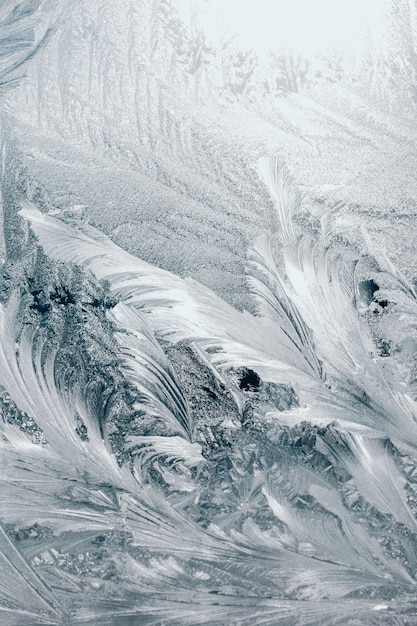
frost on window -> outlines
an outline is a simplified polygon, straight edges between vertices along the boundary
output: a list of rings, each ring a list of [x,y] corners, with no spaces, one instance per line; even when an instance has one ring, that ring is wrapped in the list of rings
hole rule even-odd
[[[218,0],[4,0],[0,7],[0,218],[0,624],[18,626],[97,624],[110,626],[163,625],[416,625],[417,539],[417,264],[415,258],[417,51],[417,13],[412,2],[396,0],[342,3],[271,0],[223,3]]]

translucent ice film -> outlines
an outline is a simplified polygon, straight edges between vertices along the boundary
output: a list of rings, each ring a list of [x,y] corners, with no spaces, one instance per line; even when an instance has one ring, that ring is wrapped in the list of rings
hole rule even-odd
[[[94,0],[0,0],[0,626],[416,626],[417,620],[417,8],[415,0]]]

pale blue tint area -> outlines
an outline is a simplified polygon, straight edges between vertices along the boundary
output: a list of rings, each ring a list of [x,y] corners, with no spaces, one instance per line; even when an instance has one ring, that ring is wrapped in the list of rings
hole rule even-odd
[[[214,1],[117,0],[9,2],[0,5],[1,178],[0,295],[0,626],[80,625],[133,626],[151,625],[412,626],[417,623],[417,368],[416,157],[417,13],[412,2],[388,0],[369,12],[360,40],[335,42],[325,50],[294,50],[283,38],[270,50],[233,32],[230,18],[213,30]],[[264,1],[261,25],[273,9]]]

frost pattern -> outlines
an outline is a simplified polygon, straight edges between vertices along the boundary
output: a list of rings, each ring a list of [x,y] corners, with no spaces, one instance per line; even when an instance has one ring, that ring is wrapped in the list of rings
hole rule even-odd
[[[318,134],[356,137],[357,128],[335,110],[328,115],[317,102],[280,93],[275,103],[293,120],[282,131],[268,121],[269,108],[255,55],[239,55],[230,42],[222,50],[223,67],[193,15],[188,24],[171,1],[105,3],[98,0],[90,3],[8,2],[0,10],[0,39],[4,93],[1,170],[4,246],[0,300],[0,442],[3,471],[0,478],[0,623],[15,626],[50,624],[269,624],[273,625],[412,624],[417,620],[414,597],[416,581],[417,301],[415,284],[378,243],[368,223],[331,189],[302,189],[281,156],[295,152],[305,159],[306,129],[319,127]],[[398,138],[401,134],[380,113],[368,113],[373,125]],[[227,90],[220,80],[233,71],[235,77]],[[260,111],[256,126],[249,114],[247,106]],[[235,126],[238,115],[248,122],[244,132]],[[299,76],[286,81],[301,88]],[[296,70],[289,56],[285,71]],[[351,93],[349,103],[360,108]]]

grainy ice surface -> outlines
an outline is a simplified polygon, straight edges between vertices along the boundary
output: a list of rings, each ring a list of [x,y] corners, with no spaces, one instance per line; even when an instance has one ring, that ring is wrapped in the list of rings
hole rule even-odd
[[[417,10],[414,0],[385,0],[371,10],[359,43],[305,51],[280,46],[259,50],[246,39],[212,27],[216,0],[0,0],[1,227],[0,232],[0,626],[82,625],[413,626],[417,624],[417,309],[416,213],[417,199]],[[265,24],[274,19],[273,3],[259,2]]]

